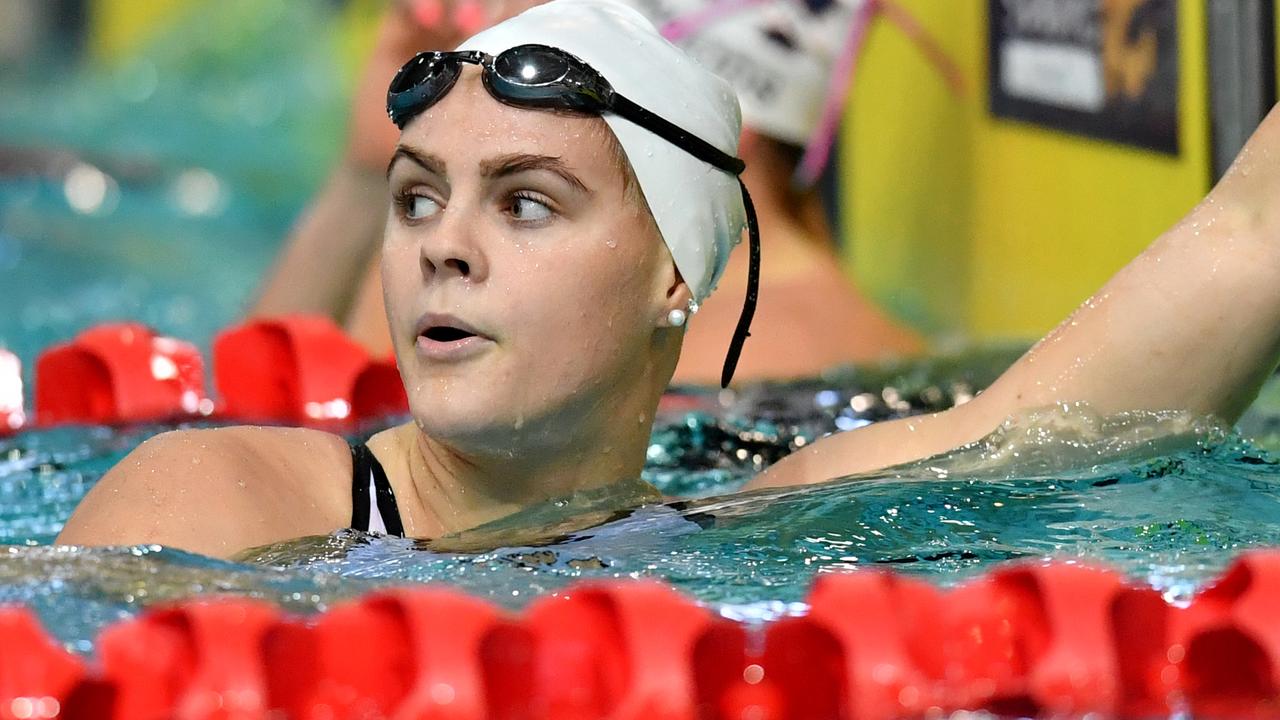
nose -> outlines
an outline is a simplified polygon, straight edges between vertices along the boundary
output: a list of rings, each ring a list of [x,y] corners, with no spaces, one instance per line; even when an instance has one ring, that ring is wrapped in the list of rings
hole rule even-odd
[[[487,259],[474,229],[478,224],[478,218],[467,218],[467,213],[451,207],[445,211],[444,216],[433,232],[426,233],[420,241],[420,265],[424,279],[431,281],[442,281],[452,277],[471,283],[481,282],[487,277],[488,267]]]

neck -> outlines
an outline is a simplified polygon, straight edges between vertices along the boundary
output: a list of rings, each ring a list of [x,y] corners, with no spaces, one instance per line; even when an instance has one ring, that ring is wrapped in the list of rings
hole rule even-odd
[[[510,431],[516,441],[532,437],[548,438],[548,442],[469,451],[431,437],[411,423],[393,430],[396,464],[412,484],[412,495],[399,503],[407,534],[414,537],[437,537],[475,527],[549,501],[595,491],[614,493],[631,504],[661,499],[659,494],[640,478],[652,426],[656,397],[632,392],[630,401],[604,403],[587,411],[580,422],[571,423],[559,418],[542,423],[546,428],[528,427]]]

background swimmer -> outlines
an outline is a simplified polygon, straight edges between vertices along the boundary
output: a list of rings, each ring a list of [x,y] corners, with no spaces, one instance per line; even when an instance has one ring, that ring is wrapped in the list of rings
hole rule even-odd
[[[386,469],[407,535],[433,537],[464,529],[579,490],[616,493],[620,505],[654,497],[638,478],[655,405],[675,365],[683,332],[666,321],[695,294],[672,260],[674,240],[657,233],[658,215],[698,208],[645,208],[634,184],[646,190],[643,158],[596,117],[572,117],[502,105],[486,92],[470,66],[447,95],[406,125],[389,183],[396,201],[384,245],[383,272],[388,314],[415,422],[377,435],[368,444]],[[1211,195],[974,401],[944,413],[881,424],[821,440],[777,464],[753,483],[755,487],[810,483],[928,456],[982,437],[1010,414],[1059,402],[1087,402],[1100,412],[1174,409],[1235,421],[1280,356],[1280,245],[1276,241],[1280,215],[1271,202],[1280,174],[1267,160],[1280,141],[1280,113],[1272,112]],[[96,485],[59,538],[61,542],[90,544],[161,543],[215,555],[348,526],[353,511],[350,455],[341,438],[305,429],[231,428],[167,433],[143,445]],[[578,46],[575,37],[605,44],[640,31],[639,19],[604,1],[560,0],[500,26],[482,40],[506,47],[533,41],[569,45],[621,91],[698,134],[715,135],[714,118],[726,115],[720,82],[659,43],[649,43],[645,64]],[[661,92],[679,84],[698,90],[688,110]],[[449,326],[475,338],[460,346],[430,331]],[[731,214],[731,197],[699,188]],[[575,32],[557,37],[547,25],[570,23]],[[737,132],[722,133],[716,143],[729,152]],[[633,159],[634,178],[618,168],[622,156]],[[655,153],[674,151],[650,137]],[[528,156],[542,158],[534,165],[512,161]],[[702,238],[709,255],[716,238]]]
[[[761,296],[766,299],[758,308],[750,351],[744,353],[739,376],[754,379],[811,376],[840,363],[875,361],[924,351],[923,338],[879,309],[842,270],[835,252],[836,244],[816,183],[797,172],[808,147],[830,138],[813,139],[829,103],[843,105],[843,97],[829,97],[833,71],[842,54],[857,51],[848,40],[864,6],[859,0],[808,2],[785,0],[627,0],[655,24],[663,34],[733,86],[742,106],[744,130],[738,153],[747,163],[746,181],[753,194],[762,226],[762,241],[767,261],[762,269]],[[717,380],[715,363],[729,339],[745,290],[746,252],[733,253],[723,284],[689,327],[674,381],[709,384]]]

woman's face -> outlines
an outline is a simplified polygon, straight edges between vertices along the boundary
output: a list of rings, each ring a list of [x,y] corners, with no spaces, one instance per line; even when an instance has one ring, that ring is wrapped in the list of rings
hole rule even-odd
[[[665,385],[674,361],[670,330],[659,329],[660,321],[685,290],[646,208],[630,192],[611,151],[613,139],[602,120],[507,107],[493,99],[482,87],[477,70],[469,67],[449,94],[406,126],[388,173],[392,202],[383,246],[382,279],[394,347],[415,419],[428,435],[484,448],[555,442],[582,423],[599,421],[620,395]]]

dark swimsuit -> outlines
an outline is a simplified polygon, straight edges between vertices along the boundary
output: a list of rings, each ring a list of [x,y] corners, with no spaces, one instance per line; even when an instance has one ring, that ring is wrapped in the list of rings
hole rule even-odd
[[[383,467],[364,442],[351,446],[352,462],[352,509],[351,528],[365,532],[401,537],[405,535],[396,499]],[[683,515],[686,520],[704,529],[714,524],[714,516],[704,513],[685,513],[687,502],[667,502],[666,507]],[[606,525],[614,521],[628,517],[634,513],[635,508],[622,509],[601,524]]]
[[[364,442],[351,446],[352,464],[352,509],[351,528],[362,531],[404,537],[404,530],[394,493],[383,468]]]

